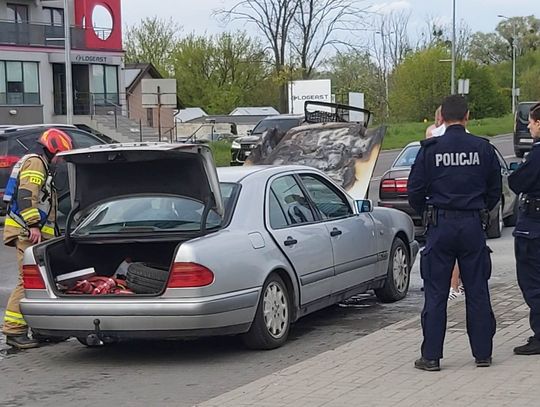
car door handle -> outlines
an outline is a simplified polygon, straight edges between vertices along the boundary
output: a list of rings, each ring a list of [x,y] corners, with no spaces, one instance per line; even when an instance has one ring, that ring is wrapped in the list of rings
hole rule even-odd
[[[336,228],[334,228],[330,233],[331,236],[333,237],[341,235],[343,232],[340,230]]]
[[[294,245],[298,243],[296,239],[291,238],[293,237],[288,237],[287,240],[284,241],[284,245],[286,246],[290,246]]]

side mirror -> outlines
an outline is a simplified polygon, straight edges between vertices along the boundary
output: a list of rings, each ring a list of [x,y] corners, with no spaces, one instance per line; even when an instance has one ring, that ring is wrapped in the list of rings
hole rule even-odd
[[[509,169],[510,171],[514,171],[519,167],[520,163],[518,162],[511,162],[509,165]]]
[[[368,213],[373,211],[373,204],[371,200],[367,199],[363,200],[356,200],[355,202],[357,207],[358,213]]]

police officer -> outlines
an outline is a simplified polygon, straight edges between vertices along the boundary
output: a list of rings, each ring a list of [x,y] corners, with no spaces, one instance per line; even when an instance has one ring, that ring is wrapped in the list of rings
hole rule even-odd
[[[509,177],[509,186],[517,194],[522,194],[520,201],[517,223],[513,233],[515,237],[515,252],[518,283],[522,291],[525,300],[530,309],[530,325],[534,335],[528,339],[527,344],[514,348],[514,354],[525,355],[540,354],[540,102],[530,109],[528,128],[534,141],[532,149],[524,161]]]
[[[40,146],[35,154],[27,154],[15,165],[5,190],[4,199],[8,204],[8,208],[4,228],[4,244],[16,247],[19,272],[19,281],[8,301],[2,330],[6,337],[6,343],[19,349],[28,349],[38,346],[38,342],[28,337],[28,327],[20,310],[20,300],[24,297],[23,274],[22,268],[24,251],[32,245],[54,237],[56,228],[55,226],[57,202],[49,166],[52,159],[58,152],[70,150],[72,146],[72,140],[65,132],[55,129],[49,129],[42,134],[38,141]]]
[[[492,343],[496,325],[490,302],[488,282],[491,272],[490,250],[486,245],[484,230],[486,226],[485,214],[496,207],[502,193],[501,168],[494,149],[488,141],[472,135],[465,130],[469,114],[466,100],[457,94],[446,98],[442,105],[442,114],[446,129],[444,136],[424,140],[410,175],[408,185],[408,195],[411,206],[420,214],[427,212],[429,220],[426,244],[421,256],[421,275],[424,281],[425,302],[421,317],[424,339],[421,349],[421,358],[415,361],[415,368],[430,371],[441,370],[439,361],[442,357],[447,318],[447,301],[453,267],[457,259],[466,293],[467,329],[473,354],[477,367],[491,366]]]

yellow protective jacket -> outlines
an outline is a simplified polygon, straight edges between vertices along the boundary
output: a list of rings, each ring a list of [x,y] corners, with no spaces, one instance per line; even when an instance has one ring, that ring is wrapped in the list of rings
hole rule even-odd
[[[43,240],[51,239],[56,235],[55,228],[57,205],[57,195],[52,183],[52,179],[49,175],[48,164],[46,160],[37,155],[28,155],[20,159],[22,161],[17,178],[17,188],[11,202],[16,201],[17,211],[12,210],[14,205],[9,205],[5,220],[3,240],[5,245],[14,246],[17,238],[27,238],[29,227],[40,227]]]

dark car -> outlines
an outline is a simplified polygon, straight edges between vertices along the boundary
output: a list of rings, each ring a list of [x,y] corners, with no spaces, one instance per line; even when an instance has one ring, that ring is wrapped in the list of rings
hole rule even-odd
[[[513,136],[514,144],[514,149],[516,157],[523,158],[525,153],[531,150],[533,142],[528,126],[529,120],[528,121],[530,109],[539,102],[520,102],[517,107],[515,117],[514,132]]]
[[[2,199],[4,194],[4,190],[11,173],[13,167],[23,155],[36,146],[38,139],[45,130],[53,127],[61,129],[71,136],[74,148],[83,148],[101,144],[109,144],[115,141],[106,136],[102,135],[98,136],[79,129],[74,126],[60,125],[37,125],[35,126],[24,126],[8,128],[4,128],[0,134],[0,214],[5,214],[6,206]],[[67,176],[67,172],[59,169],[59,178],[56,182],[60,195],[64,194],[68,189]]]
[[[407,188],[408,178],[413,164],[420,149],[420,142],[416,141],[410,143],[402,150],[393,163],[389,170],[384,173],[381,179],[379,187],[379,206],[394,208],[402,211],[408,214],[412,219],[415,226],[415,232],[416,236],[421,237],[425,232],[425,226],[422,217],[415,212],[413,208],[409,205]],[[499,204],[491,213],[491,225],[486,234],[488,238],[496,238],[501,236],[503,226],[514,226],[517,220],[518,200],[516,196],[510,189],[508,185],[508,176],[511,172],[506,162],[500,152],[495,148],[496,153],[502,169],[503,187],[503,194],[501,198],[502,205]]]
[[[291,129],[304,123],[305,119],[305,115],[279,115],[275,116],[270,116],[263,119],[258,123],[249,135],[237,138],[233,141],[231,149],[231,165],[242,165],[253,149],[261,139],[264,133],[272,129],[276,129],[284,134]]]

